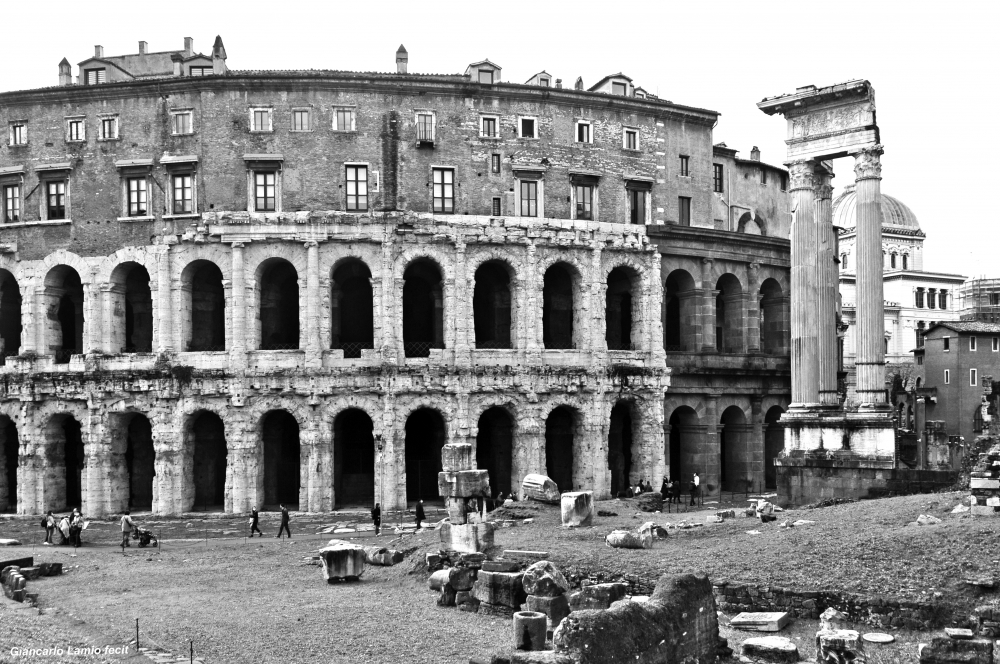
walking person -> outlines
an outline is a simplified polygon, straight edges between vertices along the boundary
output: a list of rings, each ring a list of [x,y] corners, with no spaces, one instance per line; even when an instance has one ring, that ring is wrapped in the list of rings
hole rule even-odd
[[[48,511],[43,521],[46,532],[46,537],[43,544],[48,545],[53,545],[52,536],[56,526],[55,518],[50,510]]]
[[[134,525],[133,521],[130,515],[130,511],[126,510],[121,519],[122,541],[120,545],[122,547],[130,547],[129,539]]]
[[[694,472],[693,477],[690,485],[691,491],[691,500],[690,505],[695,507],[697,497],[699,493],[700,482],[700,478],[698,474]]]
[[[416,506],[415,511],[416,526],[418,530],[421,528],[421,524],[425,518],[425,514],[422,500],[419,500]]]
[[[279,505],[281,512],[281,520],[278,534],[275,536],[280,539],[282,532],[286,532],[291,541],[291,535],[289,527],[289,513],[287,509],[284,505]]]
[[[373,522],[376,536],[380,536],[381,512],[380,505],[378,502],[371,511],[371,515]]]
[[[250,527],[251,525],[250,534],[251,539],[256,531],[261,538],[263,535],[262,531],[259,528],[259,514],[256,506],[253,506],[251,512]]]
[[[677,479],[672,482],[672,487],[671,485],[673,500],[676,504],[680,505],[681,503],[682,483],[681,479]]]

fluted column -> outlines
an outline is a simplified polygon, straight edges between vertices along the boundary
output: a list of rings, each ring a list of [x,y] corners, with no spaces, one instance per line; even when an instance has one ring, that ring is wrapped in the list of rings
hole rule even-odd
[[[856,345],[857,394],[861,404],[871,404],[880,407],[886,404],[884,365],[884,304],[881,256],[881,194],[880,190],[881,170],[880,157],[883,152],[882,145],[874,145],[855,154],[856,197],[857,213],[857,322]]]
[[[813,182],[814,161],[801,161],[788,164],[790,173],[790,192],[792,196],[794,212],[791,230],[792,263],[791,272],[791,356],[792,404],[814,404],[819,402],[819,387],[818,328],[816,316],[816,304],[819,298],[817,271],[815,208]]]
[[[820,404],[835,406],[839,404],[837,388],[838,355],[836,331],[836,300],[839,288],[836,258],[837,239],[832,223],[832,185],[833,171],[819,163],[814,173],[815,221],[817,236],[817,286],[819,296],[816,301],[815,316],[818,327],[818,386]]]

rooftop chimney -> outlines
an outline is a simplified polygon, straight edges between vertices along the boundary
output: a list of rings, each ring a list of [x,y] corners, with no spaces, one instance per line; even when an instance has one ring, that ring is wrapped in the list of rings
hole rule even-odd
[[[760,151],[757,146],[753,146],[750,155],[750,159],[754,161],[760,161]]]
[[[559,89],[563,88],[562,87],[562,79],[556,79],[556,82],[555,87]]]
[[[397,73],[402,74],[407,74],[408,57],[408,53],[402,43],[396,53],[396,57]]]
[[[185,37],[184,40],[184,46],[185,56],[189,57],[193,55],[193,38]]]
[[[173,76],[182,76],[182,68],[183,56],[178,53],[172,53],[170,57],[173,65]]]
[[[59,86],[66,86],[71,85],[72,79],[72,71],[71,66],[65,56],[59,64]]]
[[[229,72],[226,62],[227,56],[225,48],[221,38],[222,37],[217,35],[213,47],[212,57],[213,67],[213,73],[216,75],[223,75]]]
[[[146,54],[148,45],[147,42],[143,41],[139,41],[139,54]]]
[[[104,57],[104,53],[103,46],[99,45],[95,45],[95,58],[102,58]]]
[[[579,90],[583,90],[583,82],[582,77],[578,77],[574,85],[574,89]]]

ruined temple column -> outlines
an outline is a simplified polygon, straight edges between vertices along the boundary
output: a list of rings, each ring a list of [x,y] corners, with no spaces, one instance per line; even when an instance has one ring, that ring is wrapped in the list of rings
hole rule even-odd
[[[819,383],[819,401],[825,405],[836,406],[840,403],[837,388],[838,350],[836,332],[836,303],[839,287],[836,252],[837,240],[832,223],[832,185],[833,171],[825,164],[817,164],[814,174],[815,218],[817,237],[817,291],[819,295],[815,307],[815,316],[818,327]]]
[[[857,247],[856,344],[857,395],[860,402],[880,409],[886,406],[884,363],[884,308],[882,270],[881,226],[880,159],[883,149],[881,145],[874,145],[855,154],[857,225]]]
[[[307,252],[307,258],[305,324],[303,331],[305,335],[304,346],[306,353],[306,367],[319,368],[322,363],[322,351],[320,317],[321,302],[320,285],[318,241],[307,241],[305,245]]]
[[[816,306],[820,293],[817,271],[815,210],[813,180],[814,162],[810,160],[788,163],[790,175],[789,191],[792,196],[794,213],[791,229],[792,264],[791,269],[791,336],[792,340],[791,361],[792,404],[802,405],[819,403],[819,386],[818,327],[816,317]]]
[[[231,276],[233,309],[232,314],[232,354],[242,354],[247,350],[246,337],[246,299],[244,250],[245,244],[241,242],[233,242],[231,253]]]
[[[171,291],[171,283],[170,264],[171,260],[170,249],[171,244],[163,244],[158,257],[157,275],[158,321],[157,332],[158,336],[157,345],[159,352],[169,352],[175,350],[173,322],[173,295]]]

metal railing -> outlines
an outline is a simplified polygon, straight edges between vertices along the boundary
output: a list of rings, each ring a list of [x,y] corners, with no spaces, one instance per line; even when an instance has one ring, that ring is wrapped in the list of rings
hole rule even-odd
[[[410,358],[414,358],[429,357],[431,349],[438,347],[435,342],[417,341],[406,341],[404,344],[404,356]]]
[[[299,350],[299,344],[297,343],[262,342],[261,345],[260,350]]]
[[[73,354],[80,354],[79,349],[61,349],[54,352],[55,363],[60,364],[69,363]]]
[[[366,340],[368,341],[354,342],[335,342],[332,346],[333,349],[343,349],[344,359],[357,359],[361,357],[362,350],[367,349],[371,349],[374,347],[373,340]]]
[[[476,349],[510,349],[511,345],[509,341],[501,341],[493,339],[492,340],[476,341]]]
[[[226,348],[224,344],[220,345],[201,345],[189,344],[189,352],[217,352],[226,351]]]
[[[664,345],[664,352],[683,352],[687,349],[682,345]]]
[[[607,341],[608,350],[623,351],[631,351],[636,350],[635,345],[630,341],[616,341],[618,342]]]

